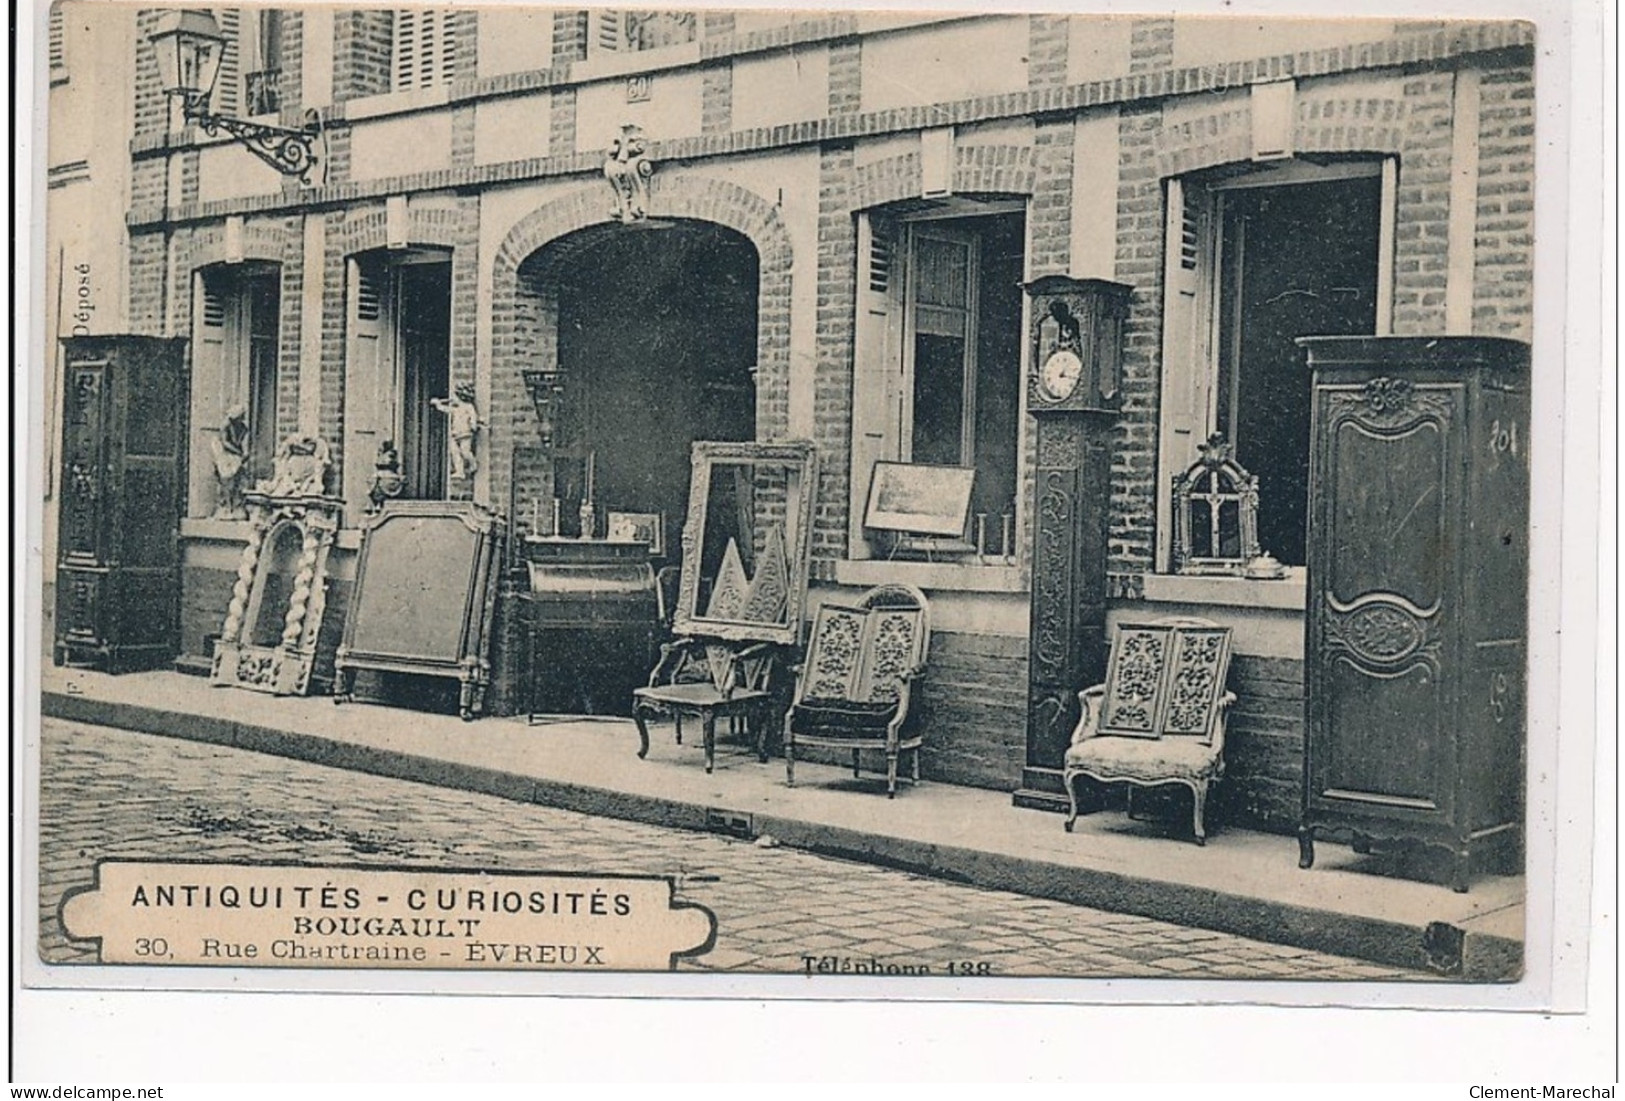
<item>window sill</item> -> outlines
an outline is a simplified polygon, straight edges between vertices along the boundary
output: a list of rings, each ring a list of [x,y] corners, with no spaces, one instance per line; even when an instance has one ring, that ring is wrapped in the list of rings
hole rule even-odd
[[[867,587],[891,583],[909,584],[924,590],[1025,594],[1028,588],[1018,566],[885,560],[877,559],[855,560],[848,559],[834,562],[834,581],[840,584]]]
[[[247,520],[228,520],[205,517],[182,518],[179,529],[180,537],[184,540],[199,542],[231,543],[246,544],[251,534],[251,523]],[[344,550],[355,550],[359,548],[361,537],[360,529],[345,527],[336,532],[334,547]]]
[[[1148,602],[1220,605],[1296,611],[1302,612],[1306,606],[1307,583],[1306,572],[1302,567],[1290,567],[1285,578],[1277,580],[1257,580],[1237,577],[1148,574],[1143,575],[1144,600]]]
[[[247,543],[252,526],[248,520],[229,520],[204,517],[182,518],[180,525],[180,535],[183,539],[199,541]]]

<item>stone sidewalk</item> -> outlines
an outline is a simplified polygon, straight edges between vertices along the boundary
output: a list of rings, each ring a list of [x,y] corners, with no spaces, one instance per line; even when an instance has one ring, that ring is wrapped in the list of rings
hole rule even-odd
[[[702,835],[331,768],[248,751],[50,719],[43,722],[40,906],[40,956],[51,963],[94,962],[93,945],[65,937],[56,914],[64,892],[92,884],[94,858],[467,868],[671,876],[682,899],[707,907],[718,919],[712,951],[678,963],[679,970],[800,975],[821,981],[847,964],[921,976],[1123,978],[1417,981],[1425,974],[1138,917],[962,885],[914,874],[717,836]]]
[[[1356,855],[1340,845],[1321,844],[1313,870],[1299,870],[1295,839],[1240,830],[1218,830],[1202,848],[1186,841],[1178,824],[1134,821],[1109,811],[1080,818],[1075,834],[1065,833],[1059,816],[1012,807],[1009,794],[925,782],[888,801],[871,773],[856,782],[847,770],[797,763],[797,787],[786,788],[782,760],[760,764],[746,747],[719,746],[715,774],[704,774],[695,735],[678,747],[668,727],[655,730],[648,760],[636,758],[637,734],[629,720],[576,720],[529,727],[522,719],[459,719],[362,703],[335,707],[329,698],[274,698],[165,672],[113,677],[88,671],[45,669],[45,715],[207,742],[592,814],[694,830],[727,829],[747,838],[768,834],[782,845],[1014,893],[1481,982],[1514,980],[1522,968],[1523,878],[1479,874],[1466,895],[1397,868],[1390,857]]]

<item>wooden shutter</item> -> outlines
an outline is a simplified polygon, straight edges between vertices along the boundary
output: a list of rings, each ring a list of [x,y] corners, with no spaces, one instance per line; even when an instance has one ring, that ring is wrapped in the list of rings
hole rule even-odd
[[[214,92],[215,111],[220,114],[241,115],[241,95],[244,54],[242,38],[243,21],[240,9],[230,8],[220,10],[218,26],[225,39]]]
[[[51,80],[60,80],[66,76],[65,52],[64,44],[65,32],[63,11],[60,2],[51,5],[48,14],[48,61]]]
[[[451,29],[452,11],[436,9],[400,9],[395,12],[393,41],[392,78],[394,90],[432,87],[451,82],[455,67],[455,56]]]
[[[356,523],[368,505],[367,495],[379,444],[393,435],[392,379],[387,335],[389,319],[385,264],[371,255],[352,259],[347,266],[347,315],[344,466],[343,490],[349,523]]]
[[[191,434],[187,515],[208,516],[216,505],[212,441],[218,438],[226,410],[232,399],[231,390],[234,380],[226,369],[224,351],[227,332],[227,280],[223,272],[199,272],[193,284],[193,320],[191,408]]]
[[[1210,428],[1213,398],[1212,311],[1217,243],[1216,203],[1209,189],[1174,178],[1168,181],[1165,236],[1162,401],[1159,440],[1158,536],[1158,569],[1168,569],[1172,518],[1169,500],[1172,478],[1194,462]]]
[[[874,464],[881,459],[898,459],[901,454],[902,357],[899,338],[902,316],[902,280],[896,223],[879,217],[860,214],[857,229],[857,286],[856,325],[854,337],[850,546],[855,557],[864,552],[862,522]]]
[[[624,13],[618,10],[596,10],[591,13],[592,21],[589,52],[623,52],[626,47],[626,24]]]

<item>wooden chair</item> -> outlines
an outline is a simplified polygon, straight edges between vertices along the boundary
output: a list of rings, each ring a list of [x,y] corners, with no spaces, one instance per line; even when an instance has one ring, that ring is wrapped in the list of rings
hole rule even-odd
[[[860,754],[867,749],[886,754],[887,795],[895,797],[899,756],[912,750],[912,779],[919,781],[919,751],[924,738],[917,729],[907,738],[901,733],[908,718],[912,682],[924,672],[929,646],[929,605],[920,590],[904,585],[883,585],[870,590],[853,606],[826,604],[818,609],[804,662],[800,665],[794,696],[783,725],[787,784],[793,786],[796,747],[817,746],[851,750],[854,776],[860,775]]]
[[[737,735],[743,722],[754,732],[758,757],[765,763],[767,722],[771,709],[772,685],[780,647],[772,643],[741,644],[712,639],[684,637],[665,644],[647,685],[633,691],[633,714],[640,736],[639,758],[646,758],[649,749],[648,718],[668,714],[674,719],[677,744],[682,745],[682,723],[684,716],[700,718],[702,725],[705,771],[713,772],[715,752],[715,726],[718,718],[728,719],[730,732]]]
[[[1204,619],[1175,617],[1144,624],[1121,624],[1115,630],[1105,683],[1080,691],[1081,717],[1064,760],[1063,777],[1070,806],[1064,829],[1072,832],[1078,813],[1077,782],[1086,777],[1101,783],[1126,783],[1132,800],[1133,788],[1178,784],[1192,790],[1194,836],[1198,845],[1205,844],[1204,810],[1210,785],[1223,776],[1226,715],[1236,696],[1224,689],[1230,655],[1230,629]]]

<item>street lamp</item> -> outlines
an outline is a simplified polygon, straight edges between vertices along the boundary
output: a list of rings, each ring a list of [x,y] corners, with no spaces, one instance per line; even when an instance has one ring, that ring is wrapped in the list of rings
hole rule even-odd
[[[208,10],[186,9],[165,13],[149,38],[154,50],[165,96],[180,97],[184,119],[212,136],[223,130],[245,145],[253,154],[285,175],[297,176],[309,186],[311,173],[319,166],[325,141],[318,113],[313,108],[305,112],[305,126],[295,129],[262,124],[210,112],[209,103],[227,41]]]

